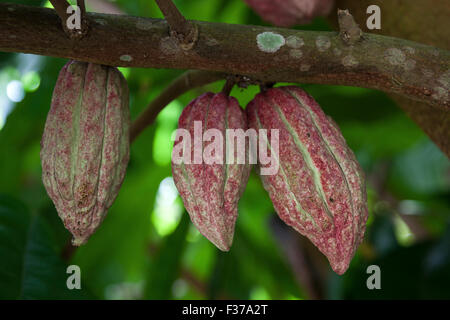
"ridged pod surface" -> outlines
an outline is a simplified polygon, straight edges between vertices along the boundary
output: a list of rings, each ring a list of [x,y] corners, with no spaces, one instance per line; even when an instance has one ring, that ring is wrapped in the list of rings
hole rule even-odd
[[[70,60],[60,72],[54,90],[50,109],[47,118],[41,144],[41,153],[42,177],[45,188],[65,226],[73,235],[72,243],[77,246],[85,243],[99,226],[116,197],[124,178],[129,158],[129,132],[130,120],[128,103],[129,95],[126,81],[117,68]]]
[[[238,202],[246,186],[251,169],[246,155],[243,163],[238,163],[238,149],[234,148],[234,154],[229,153],[234,159],[233,163],[226,163],[226,129],[240,129],[244,132],[247,128],[247,122],[245,113],[238,104],[237,100],[222,93],[215,94],[211,93],[205,93],[191,102],[183,111],[179,119],[178,128],[186,130],[190,135],[192,143],[188,146],[178,131],[176,136],[172,158],[172,170],[174,182],[193,223],[199,231],[203,235],[222,251],[228,251],[232,244],[235,224],[238,214]],[[206,130],[215,129],[223,138],[221,142],[223,152],[222,156],[214,151],[208,152],[208,147],[216,138],[204,142],[202,136]],[[217,161],[208,163],[203,159],[196,160],[195,151],[200,151],[200,155],[209,153],[213,158],[217,156]],[[191,161],[174,162],[174,155],[182,157],[189,156],[189,151]],[[201,132],[194,132],[195,125],[201,124]],[[200,144],[195,145],[194,139],[200,139]]]
[[[299,24],[305,24],[310,22],[317,16],[327,15],[333,7],[334,0],[243,0],[260,15],[262,19],[275,25],[275,26],[286,27],[290,27]]]
[[[276,158],[279,164],[279,169],[276,175],[260,175],[264,186],[269,194],[275,209],[282,220],[303,235],[309,238],[328,259],[334,271],[342,275],[347,269],[352,258],[363,237],[368,214],[364,173],[361,169],[353,153],[347,145],[339,129],[332,119],[326,116],[314,99],[301,89],[293,86],[273,88],[259,94],[250,102],[247,108],[249,127],[256,129],[267,129],[269,142],[271,135],[270,129],[279,129],[279,154]]]

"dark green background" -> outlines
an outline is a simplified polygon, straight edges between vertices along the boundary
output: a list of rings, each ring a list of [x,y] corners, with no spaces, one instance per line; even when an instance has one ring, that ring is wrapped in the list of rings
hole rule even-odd
[[[89,241],[68,258],[66,248],[70,235],[64,228],[41,182],[40,149],[39,143],[57,74],[67,60],[20,54],[0,53],[0,111],[12,108],[5,122],[0,124],[0,299],[171,299],[233,298],[238,299],[309,299],[308,292],[299,281],[283,249],[292,241],[306,241],[289,230],[274,227],[274,209],[257,176],[253,173],[240,203],[234,243],[229,253],[222,253],[198,233],[192,225],[179,197],[174,199],[173,188],[170,178],[171,135],[183,106],[203,92],[221,90],[222,82],[189,92],[178,99],[162,112],[153,126],[148,128],[133,144],[126,178],[118,197],[102,225]],[[450,168],[449,161],[418,127],[383,93],[366,89],[318,85],[302,85],[336,121],[368,177],[369,218],[366,236],[349,269],[343,276],[336,276],[327,265],[327,272],[319,278],[323,284],[322,297],[334,299],[450,298]],[[175,2],[187,18],[228,23],[265,24],[240,0],[181,0]],[[129,83],[131,113],[133,120],[145,107],[182,70],[121,69]],[[152,0],[117,0],[116,4],[127,14],[162,17]],[[66,267],[72,263],[81,267],[82,290],[67,290],[66,285]],[[381,267],[381,290],[368,290],[366,286],[366,268],[373,263]],[[19,80],[25,89],[24,99],[15,104],[8,100],[6,88],[12,80]],[[236,87],[232,92],[244,108],[259,89],[253,86],[245,90]],[[311,30],[330,30],[325,20],[316,19],[313,24],[302,27]],[[39,1],[9,1],[37,6]],[[408,227],[405,221],[413,221],[419,232]]]

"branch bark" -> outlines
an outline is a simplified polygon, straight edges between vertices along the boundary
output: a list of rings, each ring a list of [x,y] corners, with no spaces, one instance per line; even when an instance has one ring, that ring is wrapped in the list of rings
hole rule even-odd
[[[427,0],[426,12],[424,12],[424,0],[391,0],[387,1],[381,0],[336,0],[336,8],[347,8],[358,22],[364,22],[368,17],[366,11],[369,5],[376,5],[380,7],[382,14],[382,30],[369,30],[365,23],[361,23],[361,28],[364,32],[375,33],[386,36],[402,38],[447,50],[450,50],[450,28],[441,27],[447,25],[450,14],[450,7],[447,0]],[[419,101],[413,101],[397,94],[390,94],[397,104],[434,142],[450,159],[450,118],[448,109],[439,109],[430,107],[429,105]],[[338,22],[335,16],[331,16],[327,19],[338,29]],[[430,74],[430,78],[437,76]],[[445,89],[445,85],[440,87]]]
[[[168,34],[168,24],[164,20],[91,13],[87,14],[92,27],[88,35],[76,42],[65,37],[56,13],[51,9],[10,4],[0,4],[0,51],[19,52],[66,58],[114,66],[206,70],[246,76],[252,79],[267,82],[288,82],[345,85],[371,88],[401,95],[417,101],[421,101],[441,110],[448,111],[450,104],[450,52],[440,49],[401,39],[376,35],[364,34],[362,40],[351,46],[345,45],[336,32],[320,32],[191,21],[198,29],[199,34],[195,47],[187,52]]]

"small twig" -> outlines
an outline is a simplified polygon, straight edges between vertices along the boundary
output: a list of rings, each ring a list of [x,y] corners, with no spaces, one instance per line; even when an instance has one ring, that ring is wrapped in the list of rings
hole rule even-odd
[[[228,96],[229,96],[233,88],[236,83],[236,77],[232,76],[228,76],[227,79],[221,92]]]
[[[170,27],[170,31],[171,35],[177,39],[180,45],[183,50],[190,50],[194,46],[196,41],[198,37],[198,30],[195,24],[192,23],[185,19],[184,17],[171,0],[155,0],[155,1],[159,7]]]
[[[81,11],[81,13],[82,17],[84,17],[86,12],[85,0],[77,0],[77,4]]]
[[[348,10],[342,10],[338,9],[338,19],[341,39],[348,45],[353,45],[361,39],[363,33],[359,26],[355,21],[353,17]]]
[[[159,96],[150,103],[146,109],[138,117],[132,124],[130,135],[131,142],[147,127],[151,125],[161,110],[177,97],[191,89],[205,85],[222,79],[226,77],[226,75],[222,73],[205,71],[187,71],[175,80],[167,87],[164,90]]]
[[[62,28],[69,38],[76,40],[80,39],[86,35],[88,31],[88,22],[86,13],[86,9],[84,0],[77,0],[77,5],[80,10],[80,28],[69,29],[67,24],[68,20],[71,16],[66,10],[71,6],[66,0],[50,0],[50,1],[61,20]]]
[[[65,0],[50,0],[50,2],[54,8],[60,18],[61,18],[63,25],[67,19],[68,16],[67,11],[68,6],[70,6],[70,4]]]

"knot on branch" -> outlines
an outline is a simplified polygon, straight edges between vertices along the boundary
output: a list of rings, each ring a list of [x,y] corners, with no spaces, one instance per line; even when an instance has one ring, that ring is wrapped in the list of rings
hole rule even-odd
[[[170,27],[170,35],[175,38],[182,49],[186,51],[192,49],[196,42],[198,38],[198,29],[196,25],[186,19],[171,0],[155,0]]]
[[[196,25],[191,23],[192,22],[187,22],[187,26],[186,31],[185,33],[177,32],[176,30],[170,29],[170,35],[177,40],[178,43],[182,49],[186,51],[192,49],[194,46],[198,38],[198,29]]]
[[[352,45],[361,40],[362,34],[363,34],[361,29],[347,9],[343,10],[338,9],[338,19],[340,31],[340,36],[343,41],[348,45]]]

